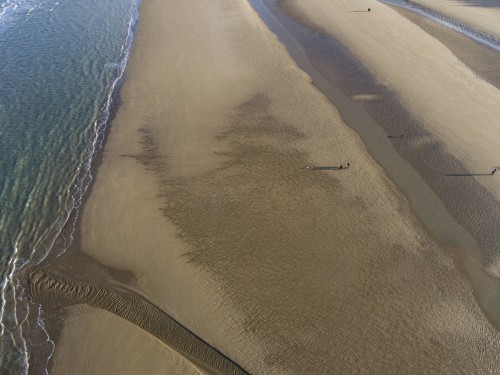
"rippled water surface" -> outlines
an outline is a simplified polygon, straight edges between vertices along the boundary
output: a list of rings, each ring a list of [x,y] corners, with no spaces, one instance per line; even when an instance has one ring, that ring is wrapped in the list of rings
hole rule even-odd
[[[71,231],[65,231],[65,238],[58,236],[62,227],[78,209],[81,198],[91,179],[89,168],[94,152],[99,148],[112,102],[111,95],[117,87],[123,72],[131,46],[134,27],[137,20],[139,0],[0,0],[0,256],[1,303],[0,314],[0,373],[23,373],[27,371],[27,359],[36,350],[42,350],[50,356],[52,344],[47,337],[36,343],[28,339],[30,331],[37,330],[43,333],[43,322],[27,318],[39,314],[24,302],[22,291],[12,280],[12,275],[27,264],[39,263],[49,252],[57,254],[65,250],[71,240]]]

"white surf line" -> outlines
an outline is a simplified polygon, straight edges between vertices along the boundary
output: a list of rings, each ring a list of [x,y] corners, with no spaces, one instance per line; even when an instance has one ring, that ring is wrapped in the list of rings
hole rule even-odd
[[[19,331],[18,334],[20,338],[22,346],[23,359],[24,369],[26,374],[30,373],[29,372],[29,354],[28,349],[27,342],[23,334],[23,325],[27,320],[29,316],[30,311],[29,307],[25,301],[26,300],[19,300],[19,302],[15,302],[15,312],[17,318],[17,307],[18,303],[25,303],[26,307],[26,313],[23,319],[18,322],[17,325]],[[18,286],[13,284],[12,287],[14,291],[14,296],[16,299],[15,288]],[[16,345],[17,347],[17,342]]]
[[[1,287],[1,296],[2,302],[1,300],[0,317],[0,330],[2,337],[5,333],[6,328],[4,322],[5,307],[7,303],[6,296],[7,291],[8,287],[10,287],[12,282],[12,278],[14,274],[18,257],[18,245],[17,241],[14,247],[14,251],[11,255],[7,264],[7,269],[11,268],[10,269],[10,273],[6,274],[2,282]]]
[[[100,111],[100,115],[94,123],[93,128],[94,135],[90,145],[86,151],[86,155],[78,168],[79,175],[76,182],[67,188],[68,202],[66,202],[65,210],[57,225],[54,235],[47,239],[45,244],[40,245],[40,243],[35,244],[34,249],[30,255],[28,262],[29,265],[37,265],[44,261],[52,250],[55,242],[59,240],[64,227],[69,227],[67,238],[63,238],[64,246],[54,255],[58,257],[64,253],[69,247],[73,240],[73,235],[75,230],[80,208],[85,194],[93,179],[91,167],[94,157],[103,147],[104,133],[107,129],[113,103],[113,99],[116,92],[117,86],[123,79],[133,45],[135,35],[134,30],[138,22],[140,14],[139,9],[141,4],[141,0],[131,0],[130,6],[128,10],[127,33],[125,40],[120,49],[120,60],[117,64],[119,71],[109,88],[108,95]],[[38,249],[41,247],[45,248],[43,252]],[[46,231],[54,231],[52,227]],[[45,235],[40,236],[43,240]]]
[[[462,34],[479,43],[500,52],[500,40],[488,34],[475,29],[466,24],[462,23],[440,13],[422,6],[411,1],[405,0],[377,0],[380,2],[397,6],[401,8],[406,9],[430,19],[455,31]]]
[[[42,307],[43,306],[39,305],[38,315],[37,320],[37,322],[39,326],[44,332],[47,338],[47,342],[50,343],[52,350],[48,357],[47,358],[45,366],[45,375],[49,375],[48,365],[50,360],[52,357],[55,351],[55,347],[56,347],[54,342],[50,337],[47,330],[45,328],[45,323],[42,317],[43,316],[42,311]],[[29,371],[29,362],[27,362],[27,368]]]
[[[9,259],[8,266],[10,268],[10,272],[5,277],[2,283],[1,299],[2,298],[0,313],[0,323],[2,336],[4,336],[6,331],[9,335],[15,347],[23,352],[21,359],[23,363],[27,374],[28,358],[27,343],[23,336],[21,326],[25,321],[29,314],[29,308],[27,308],[26,315],[20,322],[18,318],[16,286],[14,280],[14,275],[19,268],[17,263],[20,259],[18,256],[19,250],[17,241],[14,247],[14,251]],[[12,290],[9,294],[14,306],[13,307],[12,312],[14,320],[14,327],[18,327],[18,332],[16,333],[14,328],[6,326],[4,322],[5,316],[5,310],[7,302],[6,296],[9,290]]]
[[[121,59],[118,65],[119,71],[110,88],[107,99],[101,111],[101,116],[94,122],[94,138],[84,162],[77,169],[83,168],[84,172],[75,186],[67,188],[74,191],[70,196],[70,200],[66,205],[65,212],[59,220],[56,232],[44,247],[44,253],[40,254],[38,250],[40,243],[36,244],[28,259],[19,264],[20,259],[18,255],[19,251],[17,242],[8,263],[10,270],[0,285],[1,290],[0,315],[0,331],[3,336],[7,331],[16,347],[20,346],[24,354],[24,365],[27,372],[29,364],[28,360],[29,356],[26,340],[23,335],[23,330],[21,326],[26,320],[29,314],[29,307],[27,311],[26,316],[20,321],[17,315],[17,301],[16,286],[14,280],[14,275],[28,264],[35,265],[43,261],[52,249],[55,242],[61,233],[62,229],[71,217],[71,213],[79,208],[83,198],[92,179],[91,172],[91,165],[93,157],[98,150],[102,148],[102,133],[108,124],[113,97],[118,83],[123,77],[134,41],[134,28],[137,24],[139,17],[139,8],[142,0],[132,0],[128,11],[129,17],[127,24],[127,35],[120,51]],[[6,295],[10,289],[12,293],[11,297],[14,304],[12,313],[15,327],[18,327],[18,333],[5,326],[5,310],[7,303]],[[37,319],[38,326],[46,333],[48,342],[52,343],[52,351],[48,359],[54,354],[55,345],[45,328],[41,313],[41,306],[39,306],[39,315]],[[77,213],[73,218],[68,240],[63,241],[66,245],[57,256],[65,252],[72,241],[77,218]],[[9,1],[0,8],[0,16],[4,15],[9,8],[18,8],[18,3],[13,4]],[[40,5],[36,3],[34,8],[29,9],[30,13]],[[54,5],[58,5],[61,1],[57,1]],[[52,227],[47,230],[52,232]],[[15,336],[20,336],[18,341]],[[20,4],[26,4],[21,0]]]
[[[68,189],[73,192],[69,194],[71,198],[66,205],[65,212],[58,225],[56,233],[49,241],[48,246],[44,246],[46,251],[42,254],[34,250],[30,255],[29,260],[20,267],[17,266],[18,257],[13,255],[13,266],[9,275],[6,279],[6,284],[12,287],[14,298],[16,294],[13,280],[15,272],[21,269],[27,264],[33,265],[41,263],[48,255],[53,248],[55,242],[61,234],[63,227],[67,224],[68,220],[72,218],[69,234],[69,238],[64,241],[65,245],[56,256],[58,256],[65,252],[73,239],[73,234],[76,227],[78,212],[74,215],[70,214],[79,209],[83,198],[92,180],[91,167],[94,155],[102,148],[102,134],[106,129],[110,114],[110,110],[117,85],[123,78],[133,44],[134,38],[134,28],[137,24],[139,17],[139,8],[142,0],[132,0],[129,10],[129,18],[127,24],[127,34],[125,41],[120,50],[121,60],[118,65],[120,69],[111,86],[105,103],[101,111],[101,115],[94,123],[94,136],[86,157],[83,163],[77,168],[84,170],[75,186],[68,187]],[[17,318],[17,304],[15,304],[14,310],[15,322],[20,330],[21,342],[25,355],[25,365],[29,366],[28,358],[29,354],[27,350],[26,341],[23,335],[22,328]],[[47,341],[52,344],[52,351],[47,361],[50,360],[55,350],[55,343],[51,340],[43,322],[41,306],[39,306],[39,315],[37,319],[37,325],[47,334]],[[49,374],[47,368],[45,373]],[[37,249],[38,245],[33,247]]]

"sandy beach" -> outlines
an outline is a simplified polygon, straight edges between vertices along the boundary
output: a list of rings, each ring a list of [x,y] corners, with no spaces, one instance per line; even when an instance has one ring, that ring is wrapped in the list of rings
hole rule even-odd
[[[72,374],[110,374],[118,372],[122,374],[180,374],[199,375],[204,373],[194,368],[188,361],[165,345],[159,344],[157,339],[131,324],[105,311],[79,306],[81,307],[72,307],[68,313],[69,317],[65,321],[64,335],[58,342],[58,346],[68,348],[63,351],[57,350],[51,373]],[[75,346],[75,338],[79,339]],[[105,342],[104,337],[108,338]]]
[[[51,362],[51,374],[132,373],[171,374],[229,373],[274,374],[391,374],[414,373],[447,374],[465,373],[488,374],[499,372],[500,335],[480,309],[470,283],[454,253],[477,249],[455,249],[435,242],[411,212],[409,202],[369,154],[359,136],[345,123],[332,103],[311,82],[311,77],[299,69],[284,47],[246,0],[184,1],[143,0],[135,45],[120,94],[122,103],[114,119],[91,192],[83,210],[77,251],[96,262],[96,271],[81,273],[78,259],[68,252],[47,275],[37,276],[42,290],[52,288],[48,320],[61,317],[56,298],[65,298],[64,317]],[[287,0],[296,13],[342,39],[359,60],[365,63],[380,80],[395,90],[405,104],[451,152],[472,170],[486,170],[500,161],[496,145],[500,134],[495,126],[500,114],[498,89],[478,78],[441,44],[391,8],[368,1],[356,1],[356,7],[375,9],[363,23],[358,22],[359,14],[345,12],[354,6],[353,1]],[[183,334],[165,332],[160,323],[162,311],[200,339],[185,343]],[[488,191],[500,198],[500,179],[483,182]],[[467,92],[454,90],[457,80],[466,82]],[[481,129],[467,126],[472,121],[482,121]]]

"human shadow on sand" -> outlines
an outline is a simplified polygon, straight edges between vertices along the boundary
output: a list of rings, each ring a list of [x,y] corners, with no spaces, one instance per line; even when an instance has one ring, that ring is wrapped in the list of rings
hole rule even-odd
[[[444,176],[453,177],[462,177],[481,176],[492,176],[492,174],[490,173],[475,173],[477,174],[471,173],[460,173],[456,174],[446,173],[441,174]]]
[[[311,170],[341,170],[340,166],[313,166],[309,167],[306,167],[306,169]]]

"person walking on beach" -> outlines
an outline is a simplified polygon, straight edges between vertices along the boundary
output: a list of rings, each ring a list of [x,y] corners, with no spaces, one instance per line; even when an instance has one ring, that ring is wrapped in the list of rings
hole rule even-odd
[[[491,173],[491,175],[494,175],[497,170],[498,169],[494,168]]]
[[[345,169],[349,168],[350,164],[350,163],[345,164],[347,165],[343,165],[341,164],[339,168],[340,169]]]

